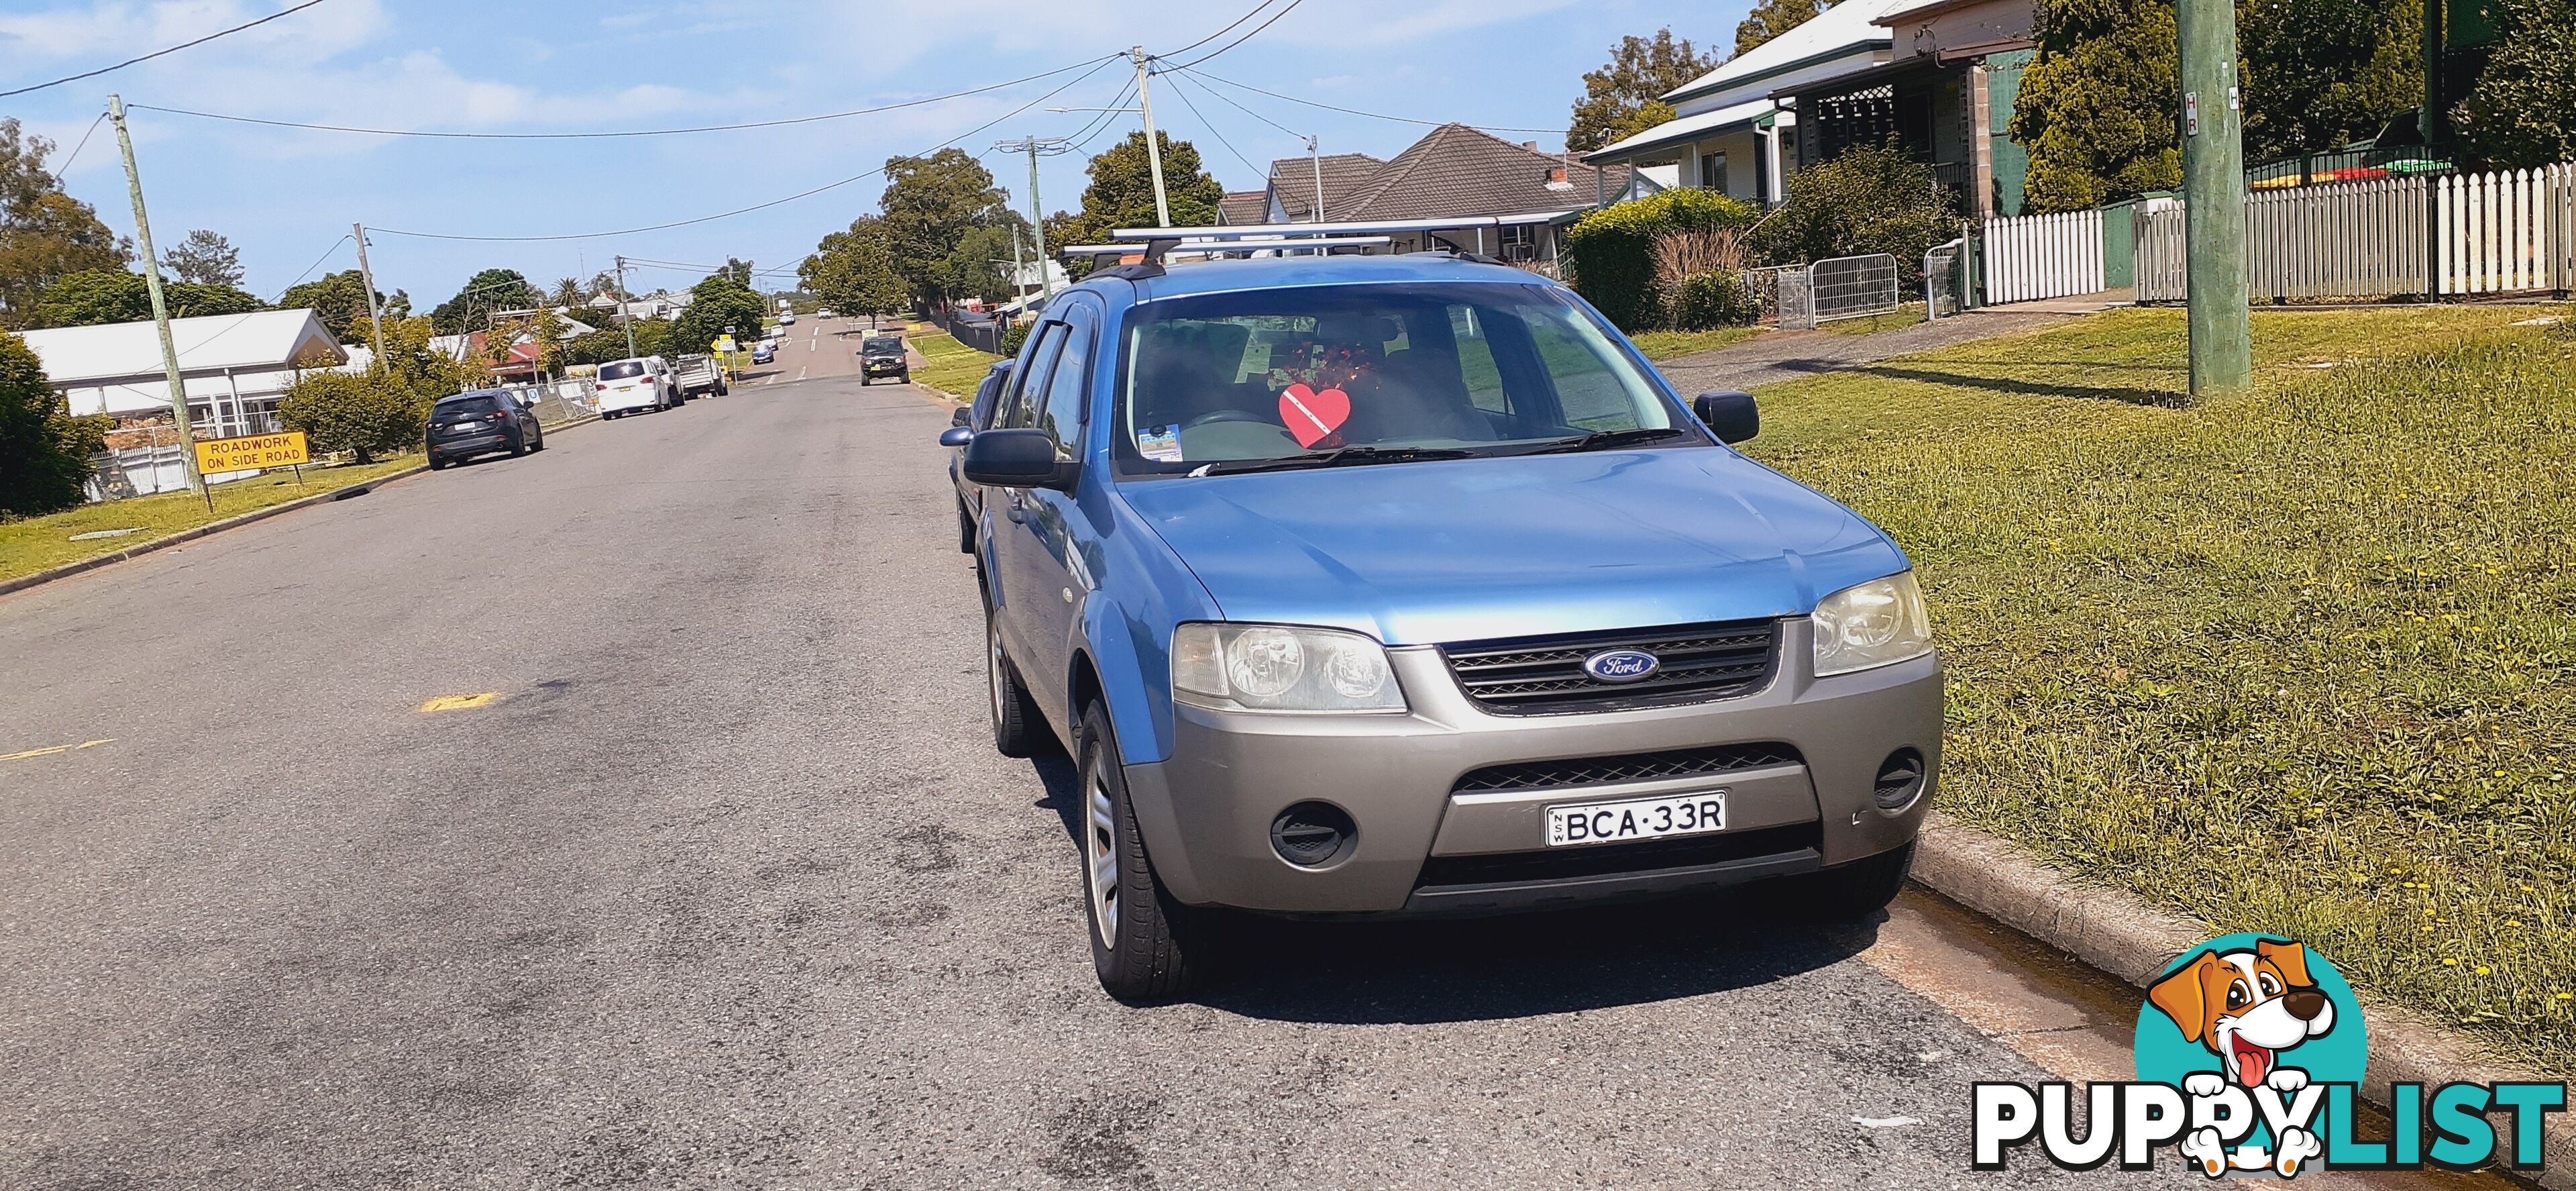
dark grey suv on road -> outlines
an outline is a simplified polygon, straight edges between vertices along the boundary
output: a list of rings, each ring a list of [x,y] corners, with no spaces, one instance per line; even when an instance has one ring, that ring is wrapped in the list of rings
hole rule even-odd
[[[542,428],[532,407],[522,405],[512,394],[499,390],[471,391],[442,399],[432,409],[425,434],[429,466],[434,470],[479,454],[503,451],[515,456],[544,449]]]

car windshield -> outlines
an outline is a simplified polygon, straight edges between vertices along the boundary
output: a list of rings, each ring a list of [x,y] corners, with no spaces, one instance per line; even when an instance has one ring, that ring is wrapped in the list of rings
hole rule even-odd
[[[1126,473],[1158,474],[1510,454],[1658,441],[1704,442],[1679,426],[1674,408],[1593,318],[1552,286],[1480,283],[1453,285],[1367,285],[1261,290],[1151,302],[1130,314],[1122,357],[1118,456]]]
[[[602,365],[599,372],[599,380],[614,380],[631,379],[645,375],[648,366],[643,361],[620,361]]]
[[[438,401],[433,411],[433,416],[441,414],[461,414],[487,412],[499,408],[495,400],[496,395],[487,393],[468,393],[444,398]]]
[[[871,354],[890,354],[902,352],[902,342],[897,338],[871,338],[863,341],[862,351]]]

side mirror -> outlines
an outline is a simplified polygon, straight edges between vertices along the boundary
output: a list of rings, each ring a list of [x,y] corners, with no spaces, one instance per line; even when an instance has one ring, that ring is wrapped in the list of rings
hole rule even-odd
[[[1731,444],[1753,439],[1759,434],[1759,415],[1754,397],[1740,390],[1701,393],[1693,402],[1693,409],[1700,420],[1723,442]]]
[[[1004,487],[1035,487],[1070,491],[1079,473],[1079,464],[1058,461],[1054,442],[1044,431],[1023,428],[992,430],[970,436],[962,462],[962,471],[968,482]]]
[[[954,448],[967,446],[975,435],[971,428],[963,425],[956,425],[943,431],[938,438],[938,444],[942,447]]]
[[[965,427],[971,425],[971,407],[962,405],[952,412],[952,426],[959,427]]]

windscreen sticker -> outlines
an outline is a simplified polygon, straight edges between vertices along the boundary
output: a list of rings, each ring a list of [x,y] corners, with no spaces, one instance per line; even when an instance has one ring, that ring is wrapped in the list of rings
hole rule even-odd
[[[1279,409],[1282,420],[1301,448],[1312,448],[1335,433],[1348,419],[1351,409],[1348,395],[1339,388],[1327,388],[1319,392],[1300,382],[1291,386],[1280,395]]]
[[[1178,426],[1166,425],[1142,431],[1138,434],[1137,443],[1140,453],[1148,459],[1158,462],[1180,462],[1184,457],[1178,438]]]

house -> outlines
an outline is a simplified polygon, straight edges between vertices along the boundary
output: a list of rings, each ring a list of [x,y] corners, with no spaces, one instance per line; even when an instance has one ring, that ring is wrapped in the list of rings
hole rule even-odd
[[[1226,192],[1219,203],[1218,220],[1219,225],[1257,225],[1266,221],[1269,194],[1266,190]]]
[[[1775,205],[1786,197],[1786,180],[1801,164],[1825,161],[1855,145],[1895,141],[1934,166],[1937,182],[1957,196],[1960,211],[1971,217],[2017,214],[2027,158],[2004,134],[2020,76],[2033,47],[2033,0],[1848,0],[1661,97],[1679,113],[1675,119],[1589,153],[1586,161],[1603,164],[1678,164],[1681,185],[1711,188],[1746,201]]]
[[[185,474],[171,422],[169,386],[155,322],[136,322],[28,331],[21,336],[38,357],[53,388],[65,398],[73,415],[110,414],[117,423],[92,494],[170,491],[185,487]],[[194,433],[203,438],[274,432],[276,402],[307,371],[345,366],[351,358],[310,309],[297,309],[172,319],[170,327]],[[219,481],[255,473],[221,473],[207,479]]]
[[[1361,153],[1274,161],[1265,191],[1267,223],[1315,222],[1319,208],[1325,222],[1500,216],[1508,226],[1479,232],[1454,246],[1518,262],[1551,266],[1561,252],[1564,227],[1608,197],[1633,186],[1632,171],[1623,166],[1606,170],[1540,151],[1534,142],[1512,142],[1460,123],[1440,126],[1391,159],[1382,161]],[[1412,251],[1434,246],[1423,232],[1397,235],[1388,251]],[[1322,178],[1321,203],[1317,203],[1317,174]]]

